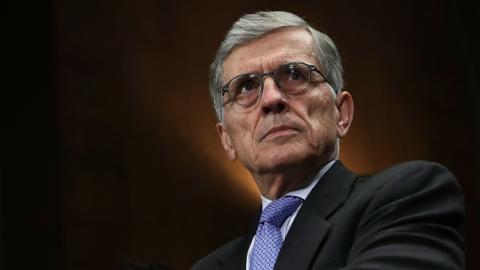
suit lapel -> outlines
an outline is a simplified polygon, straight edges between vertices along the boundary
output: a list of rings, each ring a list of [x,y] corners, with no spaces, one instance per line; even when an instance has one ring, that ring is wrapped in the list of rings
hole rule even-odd
[[[292,225],[281,249],[275,267],[276,270],[293,269],[299,270],[304,269],[308,269],[319,250],[320,250],[330,231],[330,224],[327,220],[329,216],[335,212],[341,205],[347,197],[356,175],[351,172],[338,160],[320,180],[306,199]]]

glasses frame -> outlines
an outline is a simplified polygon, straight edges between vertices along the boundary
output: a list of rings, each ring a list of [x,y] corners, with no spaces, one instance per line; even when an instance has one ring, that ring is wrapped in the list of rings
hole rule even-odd
[[[331,85],[329,81],[323,74],[315,65],[302,62],[292,62],[283,64],[271,71],[262,74],[260,73],[246,73],[238,75],[229,80],[221,89],[221,94],[222,98],[228,92],[229,98],[227,101],[223,103],[222,107],[231,102],[235,102],[239,105],[248,107],[256,103],[258,99],[263,93],[264,86],[264,82],[266,77],[271,76],[274,80],[276,84],[281,90],[290,94],[300,93],[306,89],[310,85],[311,79],[311,73],[314,71],[321,75],[323,80],[318,83],[326,82]],[[309,72],[308,81],[306,84],[305,88],[299,91],[291,92],[286,89],[282,89],[279,84],[275,79],[275,73],[279,71],[283,67],[295,65],[299,64],[304,65],[308,68]],[[240,77],[245,76],[250,76],[253,75],[261,79],[260,91],[257,91],[257,95],[253,101],[251,105],[245,105],[239,104],[235,101],[236,97],[234,98],[230,95],[229,88],[231,82]]]

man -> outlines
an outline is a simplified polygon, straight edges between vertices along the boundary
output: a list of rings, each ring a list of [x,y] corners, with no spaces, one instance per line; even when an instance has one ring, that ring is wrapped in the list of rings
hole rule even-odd
[[[343,90],[342,68],[336,47],[330,38],[314,29],[298,16],[285,12],[259,12],[243,16],[235,23],[220,46],[215,60],[211,67],[210,89],[218,119],[217,129],[228,158],[232,160],[238,159],[251,173],[261,193],[262,210],[250,232],[213,252],[195,264],[193,269],[381,269],[462,269],[464,265],[462,230],[464,219],[463,201],[460,189],[453,175],[440,165],[419,161],[400,164],[371,177],[359,177],[347,169],[338,159],[340,138],[346,135],[352,122],[354,108],[352,96]]]

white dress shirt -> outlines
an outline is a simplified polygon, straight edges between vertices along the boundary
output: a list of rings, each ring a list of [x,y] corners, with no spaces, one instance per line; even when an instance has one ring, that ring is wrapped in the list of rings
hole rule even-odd
[[[320,169],[320,170],[308,186],[302,189],[289,192],[283,196],[290,195],[299,197],[305,200],[311,191],[315,186],[323,175],[329,170],[336,160],[332,160]],[[284,240],[297,214],[303,203],[296,209],[296,211],[285,220],[280,229],[282,237],[282,240]],[[246,270],[249,270],[250,266],[249,264],[253,246],[255,239],[255,235],[250,244],[247,254],[246,263]],[[262,208],[262,212],[271,201],[263,196],[261,196]]]

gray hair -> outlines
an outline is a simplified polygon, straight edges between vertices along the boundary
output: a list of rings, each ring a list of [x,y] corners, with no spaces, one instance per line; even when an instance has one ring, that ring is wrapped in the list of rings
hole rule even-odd
[[[223,64],[232,51],[236,48],[261,37],[277,29],[289,27],[298,27],[306,29],[312,36],[316,57],[321,66],[319,67],[331,85],[336,95],[342,90],[343,86],[342,67],[339,54],[333,41],[325,34],[314,29],[304,20],[298,16],[289,12],[277,11],[261,11],[253,14],[248,14],[243,16],[235,22],[218,49],[216,56],[210,67],[209,88],[215,111],[219,121],[223,123],[223,100],[221,90],[223,83]]]

